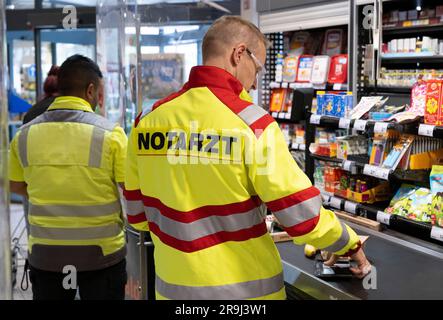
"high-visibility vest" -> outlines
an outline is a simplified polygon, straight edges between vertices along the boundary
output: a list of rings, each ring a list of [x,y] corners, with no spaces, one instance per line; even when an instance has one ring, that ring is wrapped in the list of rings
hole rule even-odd
[[[358,248],[358,238],[354,231],[339,221],[332,211],[323,209],[321,195],[295,163],[277,123],[265,110],[253,104],[238,80],[224,70],[209,65],[192,68],[189,80],[180,91],[154,104],[151,110],[146,110],[137,117],[129,139],[124,193],[128,207],[128,221],[137,229],[150,231],[155,246],[156,294],[158,299],[285,299],[285,294],[281,260],[265,224],[264,204],[271,210],[297,244],[308,243],[341,255]]]
[[[122,214],[117,183],[124,181],[124,166],[127,144],[127,138],[122,128],[93,112],[88,102],[78,97],[62,96],[55,99],[47,111],[22,127],[11,142],[9,168],[9,180],[26,182],[29,199],[29,218],[30,231],[28,245],[30,265],[42,270],[61,272],[66,265],[72,265],[79,271],[97,270],[116,264],[124,258],[126,253]]]

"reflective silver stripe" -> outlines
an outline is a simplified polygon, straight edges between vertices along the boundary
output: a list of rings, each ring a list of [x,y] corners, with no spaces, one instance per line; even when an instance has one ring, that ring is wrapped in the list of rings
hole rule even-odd
[[[125,211],[127,215],[133,216],[145,212],[143,202],[140,200],[125,200],[124,203],[125,207]]]
[[[117,201],[111,203],[99,205],[86,205],[88,206],[80,205],[36,205],[29,202],[29,214],[33,216],[41,216],[64,217],[95,217],[108,215],[118,213],[121,211],[120,203]]]
[[[100,168],[101,166],[102,154],[104,141],[104,137],[105,131],[101,128],[95,126],[93,129],[90,146],[89,157],[89,167],[91,167]]]
[[[184,241],[192,241],[202,237],[222,231],[232,232],[252,227],[264,221],[258,208],[242,213],[225,216],[212,216],[204,218],[188,223],[184,223],[173,220],[161,214],[157,208],[151,207],[146,207],[148,221],[157,224],[162,231],[175,238]]]
[[[260,118],[267,114],[267,111],[260,107],[255,105],[250,105],[237,114],[246,124],[250,125],[256,121]]]
[[[280,291],[284,287],[283,278],[283,273],[280,273],[274,277],[232,284],[217,286],[188,286],[171,284],[164,281],[156,275],[156,280],[155,287],[158,293],[166,298],[176,300],[234,300],[258,298]]]
[[[30,235],[37,238],[40,238],[56,240],[82,240],[99,239],[118,236],[122,231],[122,227],[117,224],[111,224],[103,226],[96,227],[78,228],[53,228],[37,226],[30,224]]]
[[[335,242],[331,245],[326,248],[323,249],[323,250],[334,253],[335,252],[342,250],[348,243],[350,239],[350,236],[346,227],[344,223],[340,222],[340,223],[342,227],[342,232],[340,238]]]
[[[27,127],[22,129],[18,138],[18,150],[20,159],[23,167],[27,167],[29,165],[28,160],[27,144],[28,140],[29,127]]]
[[[292,206],[279,211],[273,213],[277,219],[282,225],[286,227],[290,227],[304,222],[308,220],[312,219],[318,216],[320,212],[322,204],[322,199],[320,195],[319,195]]]
[[[105,130],[110,131],[115,128],[116,124],[111,122],[105,118],[92,112],[80,111],[82,110],[55,109],[57,110],[50,110],[37,117],[22,127],[25,128],[35,124],[53,122],[71,122],[87,124],[93,125],[101,128]]]

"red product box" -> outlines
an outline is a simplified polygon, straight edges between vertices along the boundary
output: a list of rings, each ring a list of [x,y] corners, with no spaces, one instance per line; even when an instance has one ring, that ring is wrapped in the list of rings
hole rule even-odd
[[[331,59],[328,77],[328,83],[346,83],[347,81],[348,56],[347,54],[337,54],[339,55],[334,55]]]
[[[442,113],[441,98],[442,80],[428,80],[427,83],[426,102],[425,109],[425,113],[424,120],[426,124],[439,125],[443,115]]]

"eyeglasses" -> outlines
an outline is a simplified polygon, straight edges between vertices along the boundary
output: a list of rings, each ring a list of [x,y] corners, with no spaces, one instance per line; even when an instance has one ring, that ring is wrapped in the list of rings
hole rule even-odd
[[[246,51],[252,59],[256,65],[257,66],[258,66],[256,74],[257,79],[261,77],[267,73],[267,71],[265,67],[251,51],[247,48],[246,47]]]

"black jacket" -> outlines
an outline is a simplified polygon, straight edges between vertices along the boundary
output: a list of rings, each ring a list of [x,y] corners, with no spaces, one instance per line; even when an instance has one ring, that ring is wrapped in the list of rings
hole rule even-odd
[[[23,124],[25,124],[31,121],[38,116],[45,112],[55,99],[55,97],[51,96],[49,96],[38,102],[30,108],[26,114],[25,115],[23,120]]]

